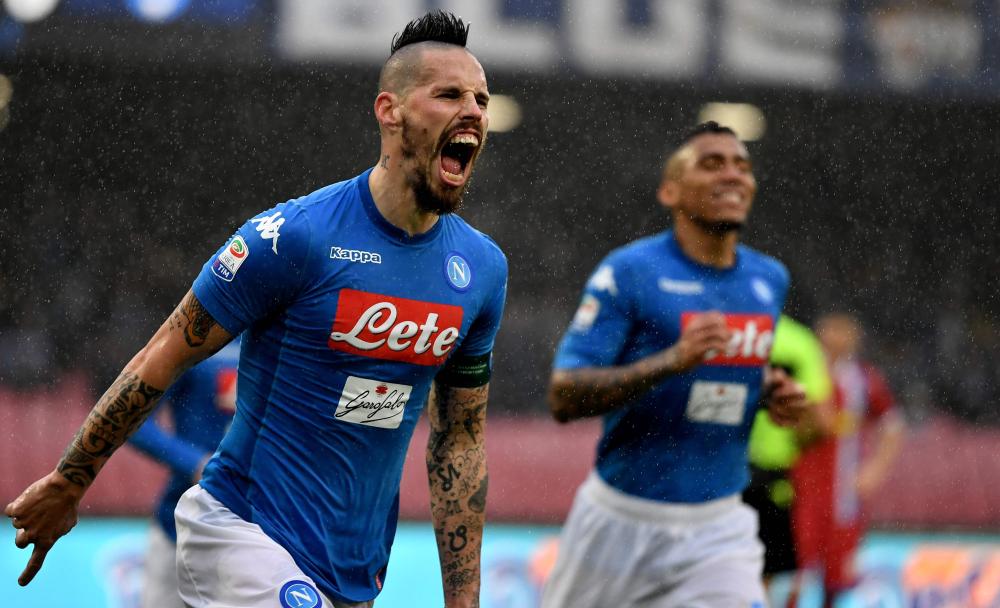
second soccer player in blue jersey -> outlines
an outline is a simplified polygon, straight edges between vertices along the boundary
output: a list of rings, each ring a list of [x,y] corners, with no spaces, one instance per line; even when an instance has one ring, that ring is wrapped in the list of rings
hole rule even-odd
[[[766,373],[773,332],[788,286],[788,272],[778,261],[737,242],[757,188],[746,147],[730,129],[707,122],[690,133],[668,160],[657,196],[673,217],[673,229],[632,243],[609,254],[588,280],[579,308],[556,354],[550,389],[552,412],[560,422],[602,414],[604,423],[593,473],[580,489],[561,538],[557,562],[544,594],[544,608],[662,607],[717,608],[763,606],[765,600],[761,577],[763,558],[755,512],[741,502],[740,494],[748,480],[747,438],[759,402],[763,400],[777,421],[789,423],[798,418],[805,403],[801,388],[782,372]]]

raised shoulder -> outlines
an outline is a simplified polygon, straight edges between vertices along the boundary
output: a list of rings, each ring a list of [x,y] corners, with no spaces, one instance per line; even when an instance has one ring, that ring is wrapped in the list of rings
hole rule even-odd
[[[478,266],[491,268],[496,270],[498,279],[506,281],[508,270],[508,262],[505,254],[497,243],[488,235],[480,231],[469,224],[462,218],[456,215],[442,216],[442,221],[448,222],[447,228],[458,237],[457,241],[462,243],[468,254],[475,257]]]
[[[314,207],[321,206],[337,205],[346,199],[356,195],[357,181],[360,177],[355,177],[322,187],[310,193],[289,201],[298,205],[304,210],[312,212]]]
[[[784,263],[774,257],[748,246],[740,245],[738,249],[739,254],[744,261],[745,266],[754,270],[770,278],[779,283],[787,285],[790,280],[790,274]]]

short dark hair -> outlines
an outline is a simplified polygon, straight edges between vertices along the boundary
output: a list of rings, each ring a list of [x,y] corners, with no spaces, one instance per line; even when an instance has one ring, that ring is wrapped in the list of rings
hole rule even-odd
[[[678,143],[677,148],[678,150],[695,138],[704,134],[724,134],[739,138],[735,131],[729,127],[721,125],[715,121],[706,121],[695,126],[684,134]]]
[[[682,135],[677,144],[669,154],[663,168],[662,179],[665,180],[676,179],[680,174],[682,167],[682,158],[681,153],[690,142],[701,135],[708,134],[717,134],[728,135],[740,139],[735,131],[729,127],[721,125],[715,121],[707,121],[697,125],[686,132]]]
[[[391,44],[390,57],[402,48],[417,43],[429,41],[456,45],[464,48],[467,42],[469,27],[461,18],[445,11],[438,10],[425,15],[408,23],[401,32],[394,36]]]

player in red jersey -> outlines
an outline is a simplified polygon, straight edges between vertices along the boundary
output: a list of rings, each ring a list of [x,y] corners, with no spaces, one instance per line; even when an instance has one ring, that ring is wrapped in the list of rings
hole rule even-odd
[[[888,384],[879,369],[859,358],[862,334],[858,321],[850,315],[837,313],[821,317],[816,323],[816,333],[827,357],[834,386],[834,399],[828,415],[828,433],[804,449],[792,472],[796,499],[793,505],[793,526],[800,565],[806,568],[819,568],[823,574],[824,606],[832,606],[837,596],[854,583],[853,558],[865,528],[862,505],[880,486],[888,475],[901,443],[903,425]],[[862,449],[862,435],[869,429],[877,430],[873,450],[867,455]]]

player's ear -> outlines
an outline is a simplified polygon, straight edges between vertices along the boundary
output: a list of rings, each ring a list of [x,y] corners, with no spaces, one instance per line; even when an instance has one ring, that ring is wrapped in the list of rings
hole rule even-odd
[[[677,203],[678,197],[678,186],[677,182],[671,179],[664,179],[661,183],[657,191],[657,199],[662,206],[668,209],[673,209]]]
[[[388,132],[393,132],[399,128],[401,124],[401,99],[397,94],[385,91],[381,91],[376,98],[374,105],[374,109],[375,115],[381,127]]]

